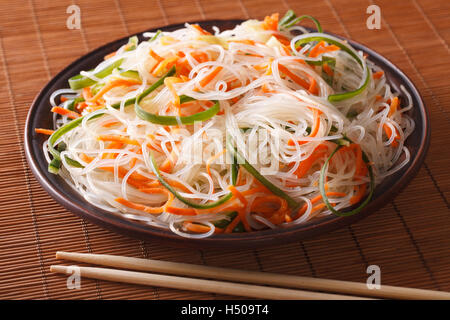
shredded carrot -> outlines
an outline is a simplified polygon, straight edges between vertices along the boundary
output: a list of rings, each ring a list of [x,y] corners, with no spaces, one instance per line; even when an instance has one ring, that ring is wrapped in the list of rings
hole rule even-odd
[[[141,144],[136,140],[128,138],[124,136],[118,135],[99,135],[97,139],[101,141],[113,141],[120,142],[126,144],[135,145],[140,146]]]
[[[36,128],[35,131],[36,133],[48,135],[52,135],[54,132],[54,130],[40,128]]]
[[[316,80],[312,77],[310,77],[310,84],[308,90],[311,93],[317,95],[318,93],[318,88]]]
[[[68,98],[64,96],[61,96],[60,99],[61,102],[64,102],[68,100]]]
[[[234,219],[230,222],[224,231],[224,233],[232,233],[234,228],[236,227],[241,220],[240,221],[241,216],[238,211],[238,213]]]
[[[179,58],[180,57],[176,56],[174,57],[170,57],[165,59],[158,64],[156,68],[151,72],[153,76],[159,77],[160,76],[167,70],[171,68],[172,66],[176,64],[176,63]]]
[[[272,65],[273,59],[274,58],[270,57],[268,62],[267,63],[267,69],[264,75],[272,75]]]
[[[262,213],[269,221],[275,224],[279,224],[285,221],[285,216],[287,208],[288,210],[288,205],[286,200],[280,197],[273,195],[269,195],[257,198],[252,202],[251,208],[252,212]],[[280,206],[275,212],[272,203],[276,203]]]
[[[120,123],[119,121],[112,119],[108,119],[110,120],[103,121],[101,125],[104,127],[110,127],[116,125]]]
[[[104,56],[104,60],[110,59],[111,58],[116,55],[116,51],[113,52],[108,54]]]
[[[194,223],[186,221],[183,222],[183,227],[187,229],[186,230],[196,233],[205,233],[209,232],[211,228],[208,226],[203,225],[198,223]]]
[[[180,111],[180,98],[176,91],[176,90],[173,85],[174,83],[178,83],[182,82],[181,78],[175,77],[168,77],[164,79],[164,83],[172,94],[174,98],[173,100],[173,104],[174,104],[178,111],[178,114]]]
[[[363,184],[358,186],[358,190],[356,194],[350,198],[350,204],[353,205],[361,201],[366,192],[367,187],[367,183],[365,183]]]
[[[202,79],[199,83],[201,87],[204,87],[214,79],[217,75],[217,74],[221,72],[223,68],[222,66],[218,66],[211,72]]]
[[[255,45],[255,41],[254,40],[246,39],[238,39],[236,40],[228,40],[228,42],[240,43],[250,45]]]
[[[379,71],[373,74],[373,79],[380,79],[384,74],[384,72],[383,71]]]
[[[113,141],[105,148],[110,149],[118,149],[122,148],[124,144],[122,142],[118,141]],[[102,155],[102,159],[114,159],[117,157],[117,153],[105,153]]]
[[[191,208],[181,208],[177,207],[167,206],[165,209],[166,212],[178,215],[183,215],[192,216],[197,214],[195,210]]]
[[[101,90],[97,92],[94,96],[88,99],[85,100],[90,101],[96,101],[100,98],[107,92],[116,87],[123,86],[131,86],[136,84],[140,84],[141,82],[140,80],[132,79],[116,79],[111,81],[104,86],[103,86]]]
[[[193,24],[192,26],[202,35],[211,35],[211,33],[207,31],[202,28],[197,24]]]
[[[296,83],[303,87],[303,88],[308,89],[309,87],[309,85],[305,80],[293,73],[284,66],[280,64],[279,65],[279,70],[289,77],[292,80]]]
[[[191,52],[190,54],[196,61],[200,63],[207,62],[209,59],[208,54],[202,51],[193,51],[195,52]]]
[[[84,99],[84,100],[88,101],[92,98],[92,94],[91,89],[90,87],[86,87],[82,89],[82,96]]]
[[[231,186],[228,186],[228,190],[230,190],[235,197],[245,206],[247,206],[248,202],[247,201],[240,191],[236,189],[233,185],[229,185]]]
[[[317,147],[314,150],[310,157],[302,161],[295,172],[296,176],[299,178],[303,178],[317,160],[325,156],[328,149],[325,145],[322,144]]]
[[[333,76],[334,73],[330,66],[326,63],[324,63],[322,67],[324,72],[329,76],[331,76],[329,77]]]
[[[212,177],[210,169],[210,166],[212,162],[221,156],[226,152],[226,148],[223,149],[223,150],[215,155],[214,155],[207,160],[206,167],[207,172],[210,177]]]
[[[313,58],[317,57],[320,53],[320,49],[324,47],[325,43],[324,41],[321,41],[315,45],[310,51],[309,53],[309,57]]]
[[[346,195],[345,193],[339,192],[326,192],[327,197],[345,197]],[[298,217],[305,213],[308,207],[306,203],[297,213],[296,217]],[[319,195],[310,200],[312,204],[314,204],[322,200],[322,196],[320,195]],[[314,206],[313,209],[315,208]],[[317,211],[317,208],[316,209]]]
[[[394,97],[391,102],[390,105],[390,109],[388,115],[389,117],[393,115],[396,112],[399,105],[399,99],[398,97]]]
[[[52,112],[59,114],[63,116],[66,116],[71,119],[75,119],[80,117],[81,116],[79,113],[66,109],[59,107],[54,107],[51,109],[51,113]]]
[[[276,31],[278,30],[278,26],[279,14],[277,13],[275,13],[270,16],[266,16],[262,25],[262,27],[266,30],[271,30]]]
[[[396,112],[399,105],[399,99],[398,97],[394,97],[391,101],[390,105],[390,109],[388,115],[389,117],[393,115]],[[385,125],[384,123],[383,128],[387,136],[390,138],[392,135],[393,134],[391,128],[386,123]],[[398,146],[398,140],[400,140],[400,136],[396,128],[394,128],[395,130],[395,135],[394,140],[392,143],[392,144],[394,147]]]
[[[127,200],[123,198],[120,197],[115,199],[115,201],[125,206],[136,210],[143,211],[150,214],[159,214],[163,212],[165,208],[161,207],[151,207],[136,203]]]
[[[325,42],[323,41],[321,41],[310,50],[309,57],[313,58],[317,57],[322,54],[329,52],[340,50],[340,48],[339,47],[335,45],[331,45],[325,46]]]
[[[155,53],[151,48],[149,52],[149,53],[151,57],[155,59],[156,61],[160,62],[164,60],[164,58]]]

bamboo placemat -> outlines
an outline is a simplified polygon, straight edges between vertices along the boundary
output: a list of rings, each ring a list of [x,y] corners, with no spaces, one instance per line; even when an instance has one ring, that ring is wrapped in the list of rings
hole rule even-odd
[[[449,208],[450,184],[448,136],[450,101],[450,80],[448,76],[450,29],[450,2],[426,0],[400,1],[379,0],[375,3],[381,8],[382,22],[380,30],[367,30],[366,25],[366,8],[373,3],[369,1],[329,0],[304,1],[246,0],[199,0],[195,1],[155,0],[95,0],[57,1],[30,0],[0,4],[0,101],[2,113],[0,129],[0,299],[64,299],[69,298],[98,299],[176,299],[197,298],[202,299],[239,298],[160,288],[150,288],[83,279],[80,290],[67,290],[66,278],[49,273],[49,266],[56,262],[54,256],[57,250],[114,254],[282,273],[366,282],[366,266],[374,264],[380,266],[382,284],[450,291],[450,212]],[[413,81],[421,92],[430,111],[432,127],[431,146],[424,165],[417,176],[407,188],[383,209],[354,225],[311,240],[252,250],[207,250],[182,249],[130,239],[99,228],[74,216],[52,200],[36,181],[27,167],[23,152],[23,132],[26,115],[32,99],[50,78],[76,58],[105,43],[132,33],[167,24],[206,19],[261,18],[272,12],[284,13],[290,7],[298,13],[312,15],[320,20],[324,29],[349,37],[374,49],[398,65]],[[81,9],[81,30],[68,30],[66,26],[66,7],[76,3]]]

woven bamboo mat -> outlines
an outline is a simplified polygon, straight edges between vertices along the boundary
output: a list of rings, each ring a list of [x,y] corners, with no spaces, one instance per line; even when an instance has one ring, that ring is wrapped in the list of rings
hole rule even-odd
[[[450,184],[448,134],[450,103],[450,80],[448,76],[450,29],[450,2],[426,0],[400,1],[378,0],[382,15],[381,30],[367,30],[366,25],[366,8],[373,2],[341,0],[292,1],[258,0],[198,0],[194,1],[156,0],[77,0],[71,1],[27,0],[0,4],[0,103],[2,111],[0,132],[0,299],[115,299],[197,299],[239,298],[161,288],[143,287],[82,279],[81,290],[66,289],[66,278],[49,274],[49,266],[56,262],[54,255],[57,250],[114,254],[282,273],[365,282],[367,277],[366,266],[373,264],[380,266],[382,284],[387,284],[450,291],[450,212],[449,208]],[[424,165],[417,176],[405,190],[383,209],[354,225],[311,240],[252,250],[206,250],[182,249],[130,239],[99,228],[74,216],[52,200],[34,179],[24,160],[22,134],[29,105],[40,88],[60,70],[76,58],[105,43],[132,33],[168,24],[192,20],[262,17],[272,12],[285,12],[290,7],[298,13],[312,15],[320,20],[324,29],[349,37],[378,51],[399,66],[417,85],[430,111],[432,126],[432,143]],[[82,26],[81,30],[67,30],[66,25],[66,9],[71,3],[81,7]]]

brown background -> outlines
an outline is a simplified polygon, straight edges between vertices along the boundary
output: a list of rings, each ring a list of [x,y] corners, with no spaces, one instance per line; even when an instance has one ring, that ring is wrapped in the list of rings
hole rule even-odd
[[[95,0],[60,1],[50,0],[8,1],[0,0],[0,9],[0,177],[0,298],[25,299],[58,299],[62,298],[105,299],[178,299],[189,298],[212,299],[231,297],[161,288],[143,287],[83,279],[80,290],[66,290],[66,277],[49,274],[49,265],[56,263],[54,256],[56,250],[115,254],[282,273],[356,281],[366,281],[366,267],[371,264],[380,265],[382,284],[396,285],[450,291],[450,212],[449,208],[450,182],[448,136],[450,101],[449,55],[450,25],[450,2],[446,0],[377,1],[382,13],[381,30],[367,30],[366,25],[366,8],[373,2],[325,0],[304,1],[242,0],[205,0],[191,1],[169,0]],[[424,165],[415,179],[397,198],[383,209],[354,225],[311,240],[251,250],[182,249],[123,237],[81,220],[65,210],[47,195],[33,177],[24,160],[22,133],[29,105],[39,89],[61,69],[75,59],[101,45],[129,34],[164,25],[192,20],[240,18],[261,18],[273,12],[284,13],[290,7],[300,14],[310,14],[319,19],[324,29],[354,39],[381,53],[400,67],[413,81],[421,92],[430,111],[432,127],[432,143]],[[82,30],[67,30],[66,25],[66,7],[75,3],[81,7]]]

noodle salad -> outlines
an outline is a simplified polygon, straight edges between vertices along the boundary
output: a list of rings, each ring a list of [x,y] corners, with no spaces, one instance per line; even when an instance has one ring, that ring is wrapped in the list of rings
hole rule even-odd
[[[169,32],[144,33],[142,42],[135,36],[92,70],[84,71],[68,80],[70,88],[55,91],[51,97],[54,129],[35,129],[38,133],[50,135],[43,145],[50,172],[59,175],[89,202],[116,215],[155,227],[168,229],[183,237],[201,238],[220,233],[250,232],[270,228],[282,228],[305,223],[329,215],[347,216],[360,212],[371,199],[375,186],[408,163],[411,155],[403,143],[414,129],[414,121],[405,113],[413,107],[410,94],[401,86],[405,99],[401,106],[399,95],[388,83],[383,71],[345,41],[323,32],[320,23],[310,15],[299,16],[290,10],[280,20],[277,13],[262,20],[248,20],[231,30],[221,31],[214,26],[214,35],[195,24],[185,24],[184,28]],[[316,24],[317,32],[310,32],[297,24],[306,18]]]

